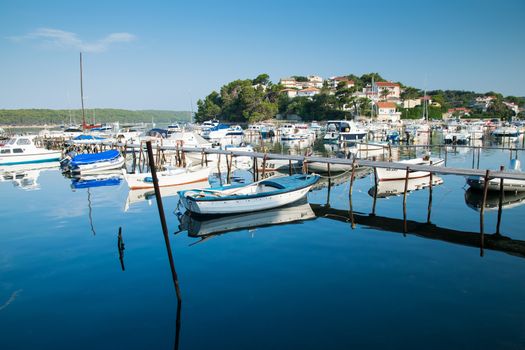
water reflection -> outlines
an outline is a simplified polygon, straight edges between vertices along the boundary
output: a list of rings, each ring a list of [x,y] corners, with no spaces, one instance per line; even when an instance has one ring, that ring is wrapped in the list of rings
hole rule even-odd
[[[484,234],[481,241],[479,232],[475,232],[463,231],[440,227],[434,224],[422,223],[410,220],[408,220],[408,225],[409,229],[407,233],[404,232],[404,221],[400,219],[352,212],[350,218],[347,210],[335,209],[330,207],[312,203],[311,207],[317,217],[322,217],[338,221],[347,222],[352,221],[358,224],[386,232],[406,234],[411,234],[423,238],[442,241],[448,243],[457,244],[479,248],[485,249],[503,252],[518,257],[525,258],[525,241],[521,240],[516,240],[500,234]]]
[[[41,171],[48,170],[58,169],[59,166],[59,162],[47,162],[45,163],[39,163],[12,165],[0,166],[0,182],[11,182],[14,186],[24,190],[36,190],[40,189],[40,185],[38,181]]]
[[[394,181],[379,181],[377,185],[377,197],[380,198],[385,198],[385,197],[402,195],[404,194],[405,184],[405,180],[396,180]],[[430,187],[430,176],[427,177],[410,179],[409,178],[407,185],[407,192],[410,192]],[[443,179],[439,177],[434,175],[432,179],[432,185],[435,186],[443,184]],[[376,187],[372,186],[368,191],[369,195],[373,197]]]
[[[288,223],[296,223],[315,218],[315,215],[309,204],[304,197],[303,199],[294,203],[278,208],[237,215],[215,216],[210,218],[206,217],[191,216],[187,211],[183,214],[179,215],[179,231],[187,231],[190,237],[201,238],[201,241],[213,236],[243,229],[248,229],[252,230],[257,228]]]
[[[525,192],[507,192],[503,192],[502,203],[502,208],[508,209],[520,206],[525,203]],[[474,210],[479,211],[481,208],[483,200],[483,191],[474,188],[470,188],[465,191],[465,202],[467,206]],[[497,210],[499,205],[499,192],[494,192],[488,191],[485,204],[485,210]]]

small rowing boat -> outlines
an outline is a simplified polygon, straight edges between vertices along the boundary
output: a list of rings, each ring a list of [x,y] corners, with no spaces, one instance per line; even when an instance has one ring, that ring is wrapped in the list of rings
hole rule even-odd
[[[195,167],[170,169],[163,171],[157,172],[157,175],[159,183],[159,187],[167,187],[178,186],[206,181],[207,181],[211,171],[211,167],[201,166],[193,166]],[[123,170],[125,180],[128,184],[128,186],[131,190],[142,189],[154,189],[153,179],[151,173],[146,173],[128,174]]]
[[[406,169],[380,168],[376,168],[377,173],[378,181],[394,181],[405,180],[406,176]],[[408,167],[415,165],[424,165],[441,166],[444,164],[444,160],[440,158],[435,158],[426,157],[422,158],[416,158],[407,160],[403,160],[398,162],[404,164]],[[422,178],[430,176],[430,173],[425,171],[409,171],[409,179],[413,179]]]
[[[243,213],[280,207],[296,201],[305,196],[313,185],[319,181],[320,175],[293,175],[267,179],[246,185],[234,185],[220,187],[216,189],[201,189],[182,191],[179,192],[180,201],[187,210],[196,214],[224,214]]]

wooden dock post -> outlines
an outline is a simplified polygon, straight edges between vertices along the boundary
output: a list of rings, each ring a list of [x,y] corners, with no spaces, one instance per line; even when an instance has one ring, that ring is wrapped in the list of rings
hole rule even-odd
[[[446,145],[444,149],[445,157],[444,165],[447,166],[448,153],[447,149]]]
[[[165,217],[161,195],[159,186],[158,179],[155,167],[153,151],[151,145],[151,141],[147,141],[146,144],[149,161],[149,163],[151,166],[151,171],[157,205],[166,247],[168,256],[170,262],[170,266],[173,280],[176,291],[177,296],[180,302],[180,290],[178,281],[178,277],[174,266],[172,253],[169,239],[168,234],[168,229]]]
[[[376,208],[377,198],[378,188],[377,169],[376,167],[373,168],[374,172],[374,191],[373,202],[372,211],[371,215],[375,216],[376,214]]]
[[[403,198],[403,232],[406,233],[408,232],[407,221],[407,211],[406,207],[407,195],[408,188],[409,174],[409,167],[407,167],[406,170],[405,180]]]
[[[496,232],[497,235],[500,235],[500,228],[502,213],[503,200],[504,190],[504,182],[503,178],[500,178],[499,194],[498,209]],[[500,166],[500,171],[504,171],[504,166]]]
[[[218,154],[217,161],[217,166],[219,182],[221,186],[223,185],[222,178],[221,170],[220,166],[221,158],[221,154]]]
[[[352,161],[352,167],[350,181],[349,195],[351,198],[353,191],[353,187],[355,176],[355,156]]]
[[[290,159],[289,161],[289,174],[291,177],[292,173],[292,163]]]
[[[261,175],[264,180],[265,177],[266,169],[267,155],[265,154],[263,158],[262,167],[262,175]]]
[[[479,169],[480,159],[481,147],[478,147],[477,158],[477,169]]]
[[[480,256],[483,256],[484,252],[483,253],[484,245],[484,213],[485,209],[488,190],[489,175],[490,171],[487,168],[484,179],[483,195],[482,204],[480,210]]]
[[[433,186],[433,174],[431,171],[429,174],[429,197],[428,204],[427,223],[430,224],[431,222],[431,210],[432,206]],[[429,165],[432,165],[433,163],[434,162],[430,161]]]

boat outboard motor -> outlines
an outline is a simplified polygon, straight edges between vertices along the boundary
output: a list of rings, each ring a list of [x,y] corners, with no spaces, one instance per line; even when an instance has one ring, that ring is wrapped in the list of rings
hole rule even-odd
[[[508,167],[512,170],[517,171],[521,171],[521,165],[519,160],[517,159],[513,159],[510,162],[510,166]]]

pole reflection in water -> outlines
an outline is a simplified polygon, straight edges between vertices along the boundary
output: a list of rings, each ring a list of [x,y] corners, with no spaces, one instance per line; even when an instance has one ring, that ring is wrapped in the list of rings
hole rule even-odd
[[[92,233],[94,234],[92,235],[96,235],[96,233],[94,227],[92,215],[92,211],[91,194],[89,187],[87,190],[88,198],[88,213],[89,221]]]
[[[122,234],[122,229],[123,228],[119,227],[118,236],[118,240],[117,244],[118,246],[119,258],[121,266],[122,271],[125,271],[124,259],[124,255],[125,245],[123,241]]]
[[[458,244],[478,248],[480,247],[479,232],[462,231],[440,227],[434,224],[421,223],[409,220],[407,221],[409,229],[407,233],[415,235],[419,237],[442,241],[448,243]],[[525,258],[525,241],[512,239],[512,238],[498,234],[484,234],[484,249],[503,252],[518,257]],[[403,234],[403,220],[393,218],[378,216],[371,216],[363,214],[353,213],[356,223],[387,232]],[[347,222],[348,218],[344,216],[347,210],[330,208],[317,204],[311,204],[312,209],[317,217],[323,217],[339,221]]]
[[[149,162],[151,165],[151,172],[155,193],[156,200],[164,238],[167,252],[173,281],[177,298],[177,312],[175,336],[174,350],[179,348],[181,320],[180,318],[181,314],[182,301],[178,278],[176,271],[168,234],[168,229],[165,217],[161,195],[152,149],[151,141],[147,141],[146,144]]]

